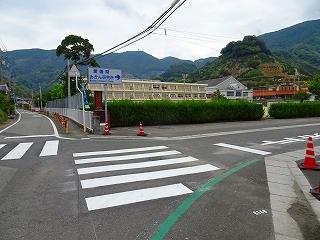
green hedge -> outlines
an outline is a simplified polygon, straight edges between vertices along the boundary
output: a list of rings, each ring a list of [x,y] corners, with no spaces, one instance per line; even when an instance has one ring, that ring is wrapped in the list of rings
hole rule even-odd
[[[306,102],[302,103],[276,103],[271,105],[269,110],[269,114],[271,117],[280,119],[283,118],[297,118],[316,117],[320,117],[320,102]]]
[[[262,118],[263,114],[263,108],[261,104],[251,103],[247,101],[212,101],[208,102],[204,101],[169,101],[165,100],[157,101],[150,101],[136,102],[128,100],[123,100],[119,101],[113,101],[108,103],[108,109],[111,115],[111,126],[136,126],[140,121],[147,125],[185,124],[198,123],[204,123],[228,121],[258,120]]]
[[[8,119],[8,117],[6,113],[4,113],[0,108],[0,123],[3,123],[7,121]]]
[[[4,113],[11,114],[14,112],[14,103],[12,99],[11,100],[9,96],[2,93],[0,93],[0,111],[1,109]]]

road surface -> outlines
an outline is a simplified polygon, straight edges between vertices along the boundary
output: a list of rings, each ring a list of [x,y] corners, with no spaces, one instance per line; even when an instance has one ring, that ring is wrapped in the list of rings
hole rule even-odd
[[[305,148],[305,135],[315,135],[315,144],[319,144],[318,136],[320,124],[320,118],[292,120],[213,124],[152,128],[153,135],[147,138],[123,137],[96,137],[91,135],[76,139],[60,136],[53,122],[45,116],[20,109],[21,118],[17,119],[14,125],[0,131],[0,239],[55,239],[84,239],[209,239],[250,239],[259,240],[274,239],[274,230],[270,204],[270,196],[264,158],[270,156]],[[310,176],[313,180],[318,176]]]

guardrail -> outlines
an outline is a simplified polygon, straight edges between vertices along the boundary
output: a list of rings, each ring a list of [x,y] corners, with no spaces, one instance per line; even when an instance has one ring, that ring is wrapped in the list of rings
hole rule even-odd
[[[93,131],[93,123],[92,125],[93,113],[90,111],[86,111],[85,110],[84,115],[85,118],[83,122],[83,111],[78,109],[62,108],[46,108],[45,111],[47,111],[50,113],[57,113],[68,118],[81,125],[85,125],[85,127],[91,131]],[[83,123],[84,121],[85,123],[85,124]]]

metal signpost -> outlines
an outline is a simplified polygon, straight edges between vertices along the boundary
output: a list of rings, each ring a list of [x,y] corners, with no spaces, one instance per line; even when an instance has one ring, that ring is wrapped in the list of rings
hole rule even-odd
[[[107,84],[121,84],[122,82],[122,71],[117,69],[96,68],[95,68],[88,68],[88,83],[91,84],[104,84],[105,105],[105,122],[109,121],[108,120],[107,109]]]
[[[71,68],[68,72],[69,79],[71,77],[75,77],[76,79],[76,89],[80,92],[82,99],[82,110],[83,124],[83,128],[84,132],[86,132],[85,117],[85,108],[84,97],[83,92],[79,89],[78,84],[78,77],[80,77],[80,73],[76,66],[74,65],[73,64]],[[68,96],[68,108],[70,108],[70,96]],[[68,92],[69,90],[69,85],[68,87]]]

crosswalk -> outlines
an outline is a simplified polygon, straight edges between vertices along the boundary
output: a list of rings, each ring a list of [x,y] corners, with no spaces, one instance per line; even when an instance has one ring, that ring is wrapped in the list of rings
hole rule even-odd
[[[0,159],[3,160],[18,160],[23,158],[27,152],[31,149],[34,144],[35,146],[34,142],[24,142],[26,143],[10,144],[0,144],[0,150],[1,157],[3,155],[1,151],[6,151],[6,152],[4,156]],[[39,154],[40,157],[55,156],[58,154],[59,142],[59,140],[51,140],[45,142],[40,153]],[[5,150],[10,150],[9,153]]]
[[[219,168],[209,164],[203,164],[196,158],[189,156],[185,156],[179,151],[169,149],[167,146],[153,146],[151,147],[133,148],[90,152],[74,153],[73,155],[80,183],[85,195],[85,201],[89,211],[108,208],[141,202],[178,196],[192,193],[193,191],[186,186],[182,182],[172,183],[165,185],[159,186],[159,181],[163,182],[163,179],[169,179],[175,177],[190,176],[194,174],[198,174],[218,170]],[[149,180],[157,186],[145,188],[136,189],[137,183],[142,185]],[[114,192],[114,189],[121,189],[121,184],[126,184],[126,191]],[[133,189],[128,190],[128,185],[130,189],[130,184],[134,185]],[[135,173],[131,173],[134,169]]]

